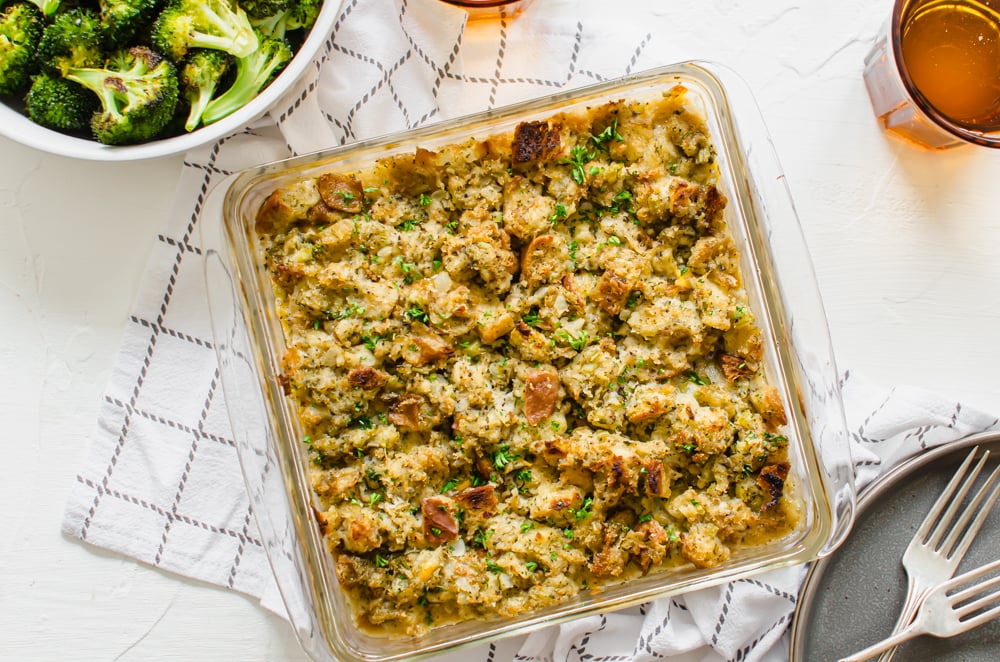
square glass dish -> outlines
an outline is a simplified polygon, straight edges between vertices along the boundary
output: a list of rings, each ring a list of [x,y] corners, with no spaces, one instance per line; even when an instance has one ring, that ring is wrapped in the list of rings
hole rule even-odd
[[[255,516],[289,616],[305,650],[317,660],[393,660],[420,657],[674,594],[693,590],[783,566],[811,561],[834,550],[851,526],[856,496],[834,358],[810,259],[784,179],[749,89],[731,70],[713,63],[687,62],[403,133],[379,138],[263,166],[234,175],[212,192],[202,213],[201,228],[213,330],[227,406]],[[678,85],[707,127],[718,169],[717,188],[728,201],[722,214],[739,256],[741,285],[762,339],[763,355],[758,367],[782,402],[784,421],[770,439],[781,439],[787,498],[799,515],[787,532],[763,544],[742,546],[705,568],[694,562],[630,575],[623,582],[586,586],[567,599],[503,618],[472,619],[396,635],[360,626],[323,535],[325,520],[310,477],[311,454],[297,404],[290,399],[284,357],[289,346],[257,230],[258,212],[274,191],[320,175],[339,177],[371,166],[379,159],[442,149],[468,140],[513,133],[519,125],[535,126],[554,115],[599,107],[610,102],[644,102],[662,98]],[[619,527],[622,532],[637,531],[651,516],[632,511]],[[592,519],[589,498],[569,511],[578,521]],[[504,479],[480,468],[480,484]],[[712,378],[693,372],[686,379],[702,386]],[[491,556],[485,566],[492,574],[506,571]],[[651,499],[652,483],[643,477],[646,500]],[[498,469],[514,458],[500,460],[490,455]],[[386,561],[372,552],[372,567]],[[743,464],[746,475],[762,471]],[[622,242],[609,236],[602,245]],[[569,155],[560,162],[573,167]]]

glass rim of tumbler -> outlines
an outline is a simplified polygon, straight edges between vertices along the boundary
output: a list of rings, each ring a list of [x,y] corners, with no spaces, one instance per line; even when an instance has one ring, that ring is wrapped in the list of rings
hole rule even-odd
[[[442,0],[447,3],[465,8],[499,8],[507,5],[516,4],[523,0]]]
[[[994,133],[988,133],[967,128],[953,121],[942,113],[921,93],[908,72],[902,53],[902,21],[904,11],[919,0],[894,0],[890,29],[890,43],[896,68],[909,97],[916,107],[942,129],[967,142],[993,148],[1000,148],[1000,130]]]

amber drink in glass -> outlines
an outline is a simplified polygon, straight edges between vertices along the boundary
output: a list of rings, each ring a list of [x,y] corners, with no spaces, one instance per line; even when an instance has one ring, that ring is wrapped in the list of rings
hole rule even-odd
[[[941,149],[970,143],[1000,148],[1000,0],[896,0],[891,17],[866,59],[864,77],[875,113],[886,129],[925,147]]]

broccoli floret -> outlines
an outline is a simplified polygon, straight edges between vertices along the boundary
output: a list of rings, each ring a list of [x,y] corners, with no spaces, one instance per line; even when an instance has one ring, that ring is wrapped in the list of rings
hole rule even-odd
[[[311,28],[314,24],[321,8],[322,0],[295,0],[292,4],[288,24],[288,30],[307,29]]]
[[[88,68],[70,69],[65,77],[76,82],[98,95],[102,108],[92,116],[91,128],[95,138],[101,143],[115,145],[143,142],[154,138],[171,121],[178,102],[179,88],[176,70],[171,62],[146,47],[138,46],[112,53],[103,68]]]
[[[284,39],[287,33],[303,28],[307,29],[313,26],[320,10],[321,0],[289,0],[285,5],[285,9],[281,9],[270,15],[264,16],[256,16],[250,13],[252,25],[262,34],[277,39]]]
[[[62,0],[29,0],[33,4],[47,17],[51,17],[55,15],[59,8]]]
[[[159,0],[100,0],[100,18],[103,36],[108,49],[122,48],[133,44],[139,31],[152,22],[160,5]]]
[[[287,64],[291,59],[293,54],[288,42],[258,35],[260,44],[256,50],[249,55],[236,60],[236,77],[232,85],[221,95],[209,103],[202,115],[202,121],[206,125],[222,119],[245,105],[257,95]]]
[[[223,78],[229,69],[232,61],[231,56],[221,51],[208,49],[197,49],[192,51],[179,72],[180,81],[182,92],[191,107],[184,127],[188,131],[193,131],[201,122],[202,114],[218,89]]]
[[[29,87],[31,74],[35,71],[35,52],[42,34],[44,23],[39,11],[34,6],[23,3],[9,5],[0,15],[0,94],[21,94]]]
[[[153,27],[152,40],[154,47],[176,61],[181,61],[189,49],[199,47],[225,51],[236,57],[246,57],[258,48],[258,40],[244,11],[228,0],[175,0],[158,16]]]
[[[37,51],[39,62],[45,70],[52,74],[64,75],[67,70],[74,68],[99,67],[104,59],[99,16],[94,12],[81,7],[55,15],[54,21],[44,29]]]
[[[281,40],[285,39],[287,27],[288,18],[290,14],[290,10],[282,10],[272,15],[261,18],[251,18],[251,23],[256,31],[263,36]]]
[[[289,10],[294,0],[240,0],[239,5],[246,13],[251,20],[268,18]]]
[[[96,96],[76,83],[63,78],[42,73],[34,78],[30,89],[25,98],[26,112],[31,120],[43,126],[65,132],[85,131],[93,115],[100,107]]]

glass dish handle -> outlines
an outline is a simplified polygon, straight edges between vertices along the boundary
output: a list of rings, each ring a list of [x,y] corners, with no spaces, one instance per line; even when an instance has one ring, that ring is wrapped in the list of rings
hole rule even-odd
[[[828,325],[808,248],[789,188],[759,108],[747,83],[736,72],[716,63],[698,63],[720,80],[727,94],[733,114],[739,114],[739,122],[731,122],[732,130],[737,136],[749,170],[755,177],[748,178],[749,198],[760,223],[761,243],[772,247],[758,258],[771,262],[762,274],[763,287],[768,288],[770,300],[787,311],[795,311],[786,328],[775,329],[779,346],[785,344],[795,350],[789,353],[788,361],[800,384],[806,386],[801,392],[788,394],[790,404],[811,434],[833,520],[827,543],[819,554],[828,555],[842,543],[853,525],[856,506],[854,469],[840,391],[840,378],[831,344]]]
[[[290,623],[303,649],[314,660],[329,660],[326,648],[316,636],[319,629],[308,601],[299,549],[295,542],[296,528],[282,480],[282,466],[277,457],[263,398],[252,363],[255,350],[249,340],[246,323],[237,304],[236,281],[230,266],[218,248],[222,239],[203,231],[204,273],[209,302],[209,310],[222,386],[226,396],[227,411],[255,521]],[[212,200],[211,194],[206,203],[207,214]],[[225,182],[214,191],[225,191]]]

